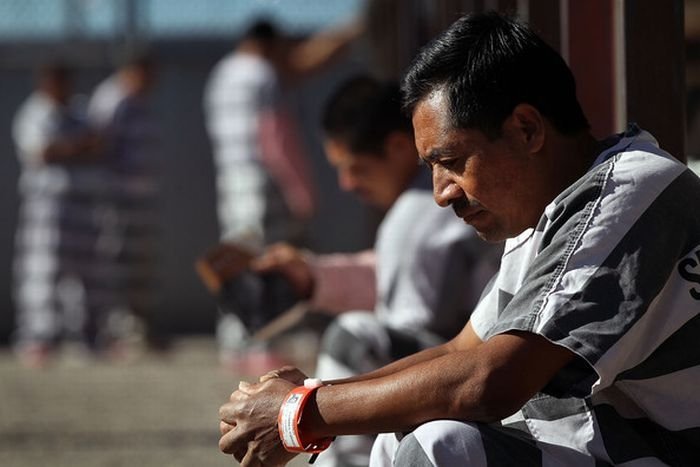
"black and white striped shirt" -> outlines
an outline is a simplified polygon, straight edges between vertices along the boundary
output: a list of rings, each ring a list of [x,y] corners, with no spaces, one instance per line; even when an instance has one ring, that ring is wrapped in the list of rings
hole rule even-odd
[[[700,199],[700,180],[691,170],[660,149],[651,135],[633,126],[597,158],[589,172],[555,199],[545,211],[537,227],[507,241],[499,274],[471,317],[472,326],[482,340],[510,330],[533,332],[569,349],[580,357],[559,372],[541,393],[501,424],[527,432],[542,453],[542,465],[580,465],[580,455],[567,459],[572,450],[590,455],[592,465],[700,465]]]

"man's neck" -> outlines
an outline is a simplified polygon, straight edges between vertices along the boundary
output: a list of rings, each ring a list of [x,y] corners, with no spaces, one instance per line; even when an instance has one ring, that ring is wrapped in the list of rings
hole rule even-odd
[[[575,135],[561,138],[558,145],[556,158],[560,161],[560,168],[567,179],[566,187],[582,176],[590,169],[597,157],[603,149],[601,143],[594,138],[587,130]]]

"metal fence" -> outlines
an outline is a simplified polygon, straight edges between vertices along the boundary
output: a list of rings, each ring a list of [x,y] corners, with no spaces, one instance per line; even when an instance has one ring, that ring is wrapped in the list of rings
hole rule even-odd
[[[258,16],[269,16],[291,32],[308,32],[337,22],[356,14],[364,4],[363,0],[133,0],[3,0],[0,4],[0,41],[14,41],[76,38],[91,39],[115,39],[127,34],[156,39],[167,37],[229,36],[242,28],[252,19]]]

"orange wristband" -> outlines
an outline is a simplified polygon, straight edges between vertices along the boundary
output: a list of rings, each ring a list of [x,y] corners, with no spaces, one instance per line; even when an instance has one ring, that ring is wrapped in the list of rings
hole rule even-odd
[[[315,390],[323,385],[321,380],[309,378],[304,381],[304,386],[296,387],[289,392],[282,403],[278,416],[278,429],[280,438],[285,449],[290,452],[295,452],[299,453],[303,452],[316,454],[321,452],[328,448],[334,438],[325,438],[318,440],[307,440],[299,428],[305,405]]]

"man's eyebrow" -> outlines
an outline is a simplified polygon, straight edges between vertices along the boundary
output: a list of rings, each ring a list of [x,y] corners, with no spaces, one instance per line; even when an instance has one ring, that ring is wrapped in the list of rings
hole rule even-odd
[[[426,162],[432,164],[439,161],[445,157],[454,157],[454,152],[450,146],[446,147],[436,148],[431,150],[424,156],[421,158]]]

